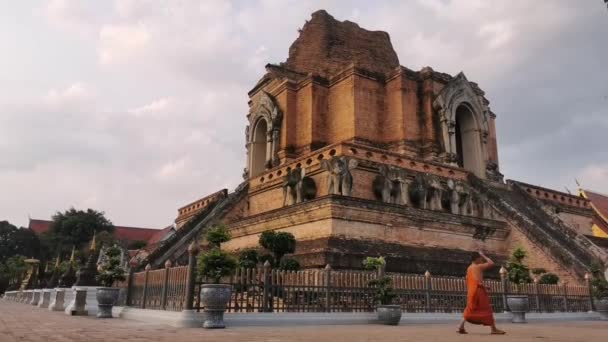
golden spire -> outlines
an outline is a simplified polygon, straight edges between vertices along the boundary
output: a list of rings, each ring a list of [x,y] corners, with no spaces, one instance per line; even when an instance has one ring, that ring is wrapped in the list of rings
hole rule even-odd
[[[95,251],[96,249],[96,232],[94,232],[94,234],[93,238],[91,242],[90,251]]]
[[[75,260],[75,246],[73,246],[70,259],[70,263],[73,264],[74,264]]]

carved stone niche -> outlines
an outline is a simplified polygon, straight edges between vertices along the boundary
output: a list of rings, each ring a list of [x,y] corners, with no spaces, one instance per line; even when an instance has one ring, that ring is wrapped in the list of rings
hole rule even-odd
[[[285,206],[303,202],[304,201],[314,199],[316,196],[317,188],[314,180],[306,175],[305,168],[296,168],[289,171],[285,178],[283,185],[283,205]]]
[[[384,165],[380,165],[378,168],[379,173],[375,178],[372,184],[373,191],[377,199],[387,203],[403,205],[409,205],[409,186],[411,182],[405,170],[395,167]]]
[[[358,166],[358,160],[344,156],[335,156],[330,159],[321,161],[321,166],[328,174],[328,194],[332,194],[346,196],[351,196],[353,181],[353,177],[351,171]]]

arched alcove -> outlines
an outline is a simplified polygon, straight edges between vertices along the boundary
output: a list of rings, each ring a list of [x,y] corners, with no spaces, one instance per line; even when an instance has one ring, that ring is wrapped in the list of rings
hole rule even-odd
[[[254,127],[251,146],[251,177],[255,176],[265,171],[267,158],[267,143],[268,145],[267,139],[268,125],[265,119],[260,119]]]
[[[456,108],[455,123],[456,157],[459,166],[467,170],[472,172],[478,176],[483,177],[483,162],[481,145],[480,132],[472,110],[465,104],[462,104]]]

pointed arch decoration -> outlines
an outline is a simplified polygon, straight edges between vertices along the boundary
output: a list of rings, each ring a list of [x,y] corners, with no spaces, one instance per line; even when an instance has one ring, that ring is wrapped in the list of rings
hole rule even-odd
[[[244,173],[244,178],[254,177],[262,171],[279,165],[279,161],[278,152],[280,144],[280,133],[283,116],[282,112],[276,103],[274,98],[268,92],[262,92],[259,97],[255,101],[250,112],[249,119],[249,124],[246,129],[246,134],[248,162],[247,167]],[[261,171],[259,166],[261,162],[263,163],[263,167]],[[262,139],[261,135],[262,133],[265,141],[259,141]],[[259,150],[263,145],[264,151]],[[262,162],[258,159],[263,158]]]
[[[488,161],[488,143],[490,112],[481,95],[477,94],[462,71],[446,85],[437,96],[433,103],[433,107],[439,114],[441,126],[441,141],[444,161],[453,165],[457,165],[459,159],[458,150],[456,131],[457,125],[457,111],[465,107],[472,115],[472,129],[475,136],[475,144],[474,153],[478,153],[476,165],[472,166],[469,165],[469,170],[482,178],[486,178],[486,168],[489,166]]]

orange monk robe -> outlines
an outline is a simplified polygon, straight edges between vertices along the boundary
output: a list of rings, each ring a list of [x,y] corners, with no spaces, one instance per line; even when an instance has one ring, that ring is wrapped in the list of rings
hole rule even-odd
[[[485,287],[472,275],[470,270],[468,270],[466,279],[467,285],[467,305],[464,312],[464,319],[468,322],[474,324],[480,324],[490,326],[494,324],[493,312],[488,294]]]

